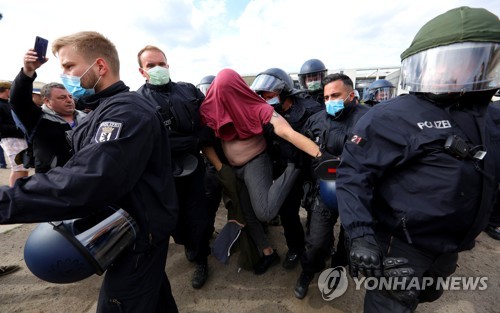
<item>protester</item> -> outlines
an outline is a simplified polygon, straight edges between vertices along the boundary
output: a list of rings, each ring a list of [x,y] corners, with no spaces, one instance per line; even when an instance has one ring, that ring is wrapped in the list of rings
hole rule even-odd
[[[13,186],[16,180],[22,177],[27,177],[29,174],[28,169],[23,166],[23,164],[16,164],[15,159],[17,154],[27,148],[27,143],[21,130],[16,125],[11,112],[12,110],[9,101],[9,95],[12,84],[10,81],[0,81],[0,135],[1,139],[0,143],[8,158],[11,169],[9,180],[9,185]]]
[[[278,213],[280,207],[292,187],[299,172],[291,162],[281,176],[273,182],[271,161],[266,153],[266,141],[264,137],[265,129],[291,142],[300,149],[315,157],[321,157],[319,149],[311,140],[293,130],[283,117],[282,117],[247,85],[238,73],[230,69],[225,69],[219,72],[208,91],[206,99],[201,106],[200,111],[203,123],[213,130],[215,137],[220,138],[223,152],[233,170],[238,178],[243,181],[248,191],[253,211],[258,219],[266,222],[274,218]],[[264,252],[261,261],[256,267],[255,273],[260,274],[266,271],[268,267],[279,262],[279,257],[274,249],[267,247]],[[222,163],[212,147],[204,147],[204,153],[219,173],[232,170]],[[253,238],[257,245],[265,241],[265,238]],[[229,190],[232,186],[223,186]]]
[[[67,133],[81,123],[86,114],[75,109],[75,104],[71,95],[61,83],[52,82],[43,86],[40,91],[43,103],[41,107],[31,99],[34,88],[34,82],[37,76],[35,71],[44,64],[37,59],[36,53],[33,49],[29,49],[24,56],[24,66],[13,82],[11,93],[11,105],[13,111],[25,129],[29,147],[26,156],[34,158],[35,173],[43,173],[57,166],[62,166],[71,158],[71,146],[67,139]]]

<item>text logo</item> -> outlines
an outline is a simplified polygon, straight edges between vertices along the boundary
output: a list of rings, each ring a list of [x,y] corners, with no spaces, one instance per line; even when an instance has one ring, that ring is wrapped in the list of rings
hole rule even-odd
[[[318,287],[322,295],[322,298],[326,301],[330,301],[341,296],[346,292],[348,285],[348,281],[346,273],[346,268],[339,266],[338,267],[332,268],[327,269],[321,273],[318,279]]]
[[[428,128],[443,129],[450,128],[452,127],[450,121],[448,120],[443,120],[441,121],[430,121],[418,122],[417,125],[420,129]]]

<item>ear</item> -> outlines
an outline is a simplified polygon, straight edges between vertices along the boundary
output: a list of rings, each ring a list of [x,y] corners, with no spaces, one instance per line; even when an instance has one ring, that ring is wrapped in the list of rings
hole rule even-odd
[[[99,72],[99,76],[103,76],[109,71],[109,67],[106,61],[102,58],[97,58],[96,63],[98,66]]]
[[[149,80],[150,77],[149,76],[146,71],[147,70],[142,69],[144,68],[139,68],[139,71],[143,77],[147,80]]]

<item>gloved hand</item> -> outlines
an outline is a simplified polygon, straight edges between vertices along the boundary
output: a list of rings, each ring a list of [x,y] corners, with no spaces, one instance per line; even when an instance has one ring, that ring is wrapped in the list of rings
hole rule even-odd
[[[372,235],[365,235],[365,236],[353,239],[351,243],[349,259],[350,257],[350,275],[353,277],[358,277],[358,271],[366,277],[382,277],[382,255],[379,247],[375,239]]]
[[[401,257],[388,257],[383,261],[384,273],[384,277],[393,277],[393,281],[398,283],[392,285],[399,287],[398,289],[391,288],[386,290],[389,295],[407,307],[413,310],[416,308],[419,302],[419,291],[415,288],[408,288],[415,273],[414,269],[408,266],[408,259]]]

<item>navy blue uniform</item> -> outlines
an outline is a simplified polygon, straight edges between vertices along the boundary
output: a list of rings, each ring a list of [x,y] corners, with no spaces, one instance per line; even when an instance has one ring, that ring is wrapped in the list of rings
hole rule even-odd
[[[199,264],[207,264],[207,257],[210,253],[209,241],[213,224],[209,215],[204,183],[205,175],[205,163],[201,156],[199,138],[201,126],[200,122],[199,107],[204,99],[203,93],[190,83],[181,82],[177,83],[171,81],[164,85],[144,84],[137,92],[153,102],[160,107],[165,123],[169,129],[169,139],[173,161],[187,152],[198,159],[198,165],[195,171],[189,175],[174,178],[179,206],[179,221],[173,236],[176,242],[184,245],[192,254],[195,261]]]
[[[351,132],[355,124],[368,110],[369,108],[350,102],[345,107],[339,116],[334,117],[330,115],[325,111],[318,112],[309,118],[304,128],[319,146],[323,154],[322,159],[327,159],[339,156],[342,152],[344,144],[348,136]],[[331,212],[324,204],[318,192],[313,192],[313,202],[311,208],[311,217],[309,233],[307,235],[307,240],[306,251],[301,260],[303,271],[309,274],[313,274],[322,270],[325,266],[325,256],[329,254],[332,246],[332,239],[334,238],[333,229],[338,217],[338,213]],[[315,186],[314,190],[318,189],[319,181],[315,177],[313,185]],[[343,244],[340,237],[337,250],[343,250]],[[343,254],[343,251],[338,251],[339,254]],[[312,164],[314,168],[318,164]]]
[[[374,234],[384,257],[403,257],[409,260],[408,266],[414,269],[416,277],[447,277],[455,271],[459,251],[470,249],[474,246],[474,239],[486,226],[492,209],[500,179],[498,161],[500,157],[500,114],[496,111],[486,109],[487,99],[481,99],[480,92],[462,95],[459,105],[440,106],[421,95],[404,95],[379,104],[373,108],[359,120],[344,148],[337,174],[337,195],[341,220],[350,239]],[[423,291],[414,293],[413,305],[406,307],[394,299],[384,296],[377,290],[367,291],[365,302],[365,311],[384,308],[390,311],[404,311],[410,309],[420,302],[434,301],[440,297],[442,290],[428,287]],[[483,159],[461,158],[444,147],[447,140],[452,135],[458,136],[468,143],[473,152],[487,151]]]
[[[167,138],[167,131],[160,116],[150,103],[136,93],[131,92],[121,81],[92,96],[96,109],[74,130],[73,141],[74,156],[62,167],[57,167],[46,173],[38,173],[30,177],[17,180],[14,188],[0,187],[0,223],[29,223],[64,220],[87,216],[108,204],[114,204],[126,210],[135,220],[139,228],[134,245],[123,253],[107,270],[99,296],[98,312],[163,312],[169,309],[175,312],[176,308],[165,271],[169,237],[176,224],[178,211],[172,174],[170,166],[170,150]]]
[[[285,237],[290,254],[296,254],[300,255],[304,250],[304,231],[300,219],[299,213],[303,191],[303,184],[307,176],[304,169],[301,174],[297,179],[294,185],[284,201],[280,209],[279,214],[284,231]],[[324,106],[314,100],[306,93],[301,93],[291,97],[293,104],[288,110],[283,111],[281,107],[276,107],[276,112],[283,116],[295,131],[302,132],[304,125],[310,116],[319,111],[324,111]],[[289,142],[277,136],[273,136],[273,142],[268,145],[273,162],[274,177],[279,177],[285,169],[288,162],[295,162],[296,166],[306,168],[308,164],[309,157],[299,150]]]

